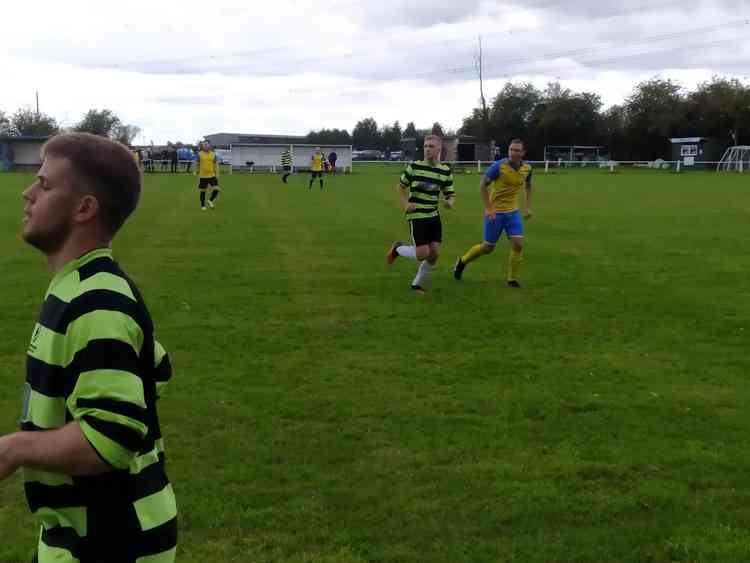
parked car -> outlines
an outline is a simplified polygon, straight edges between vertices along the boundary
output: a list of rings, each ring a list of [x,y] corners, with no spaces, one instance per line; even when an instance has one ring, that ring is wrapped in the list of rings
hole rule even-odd
[[[352,151],[352,160],[367,161],[379,160],[383,159],[381,151],[375,150],[363,150],[359,151]]]

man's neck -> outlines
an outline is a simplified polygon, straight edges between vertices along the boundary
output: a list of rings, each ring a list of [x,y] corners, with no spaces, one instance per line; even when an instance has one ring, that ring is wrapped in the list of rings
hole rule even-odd
[[[109,248],[111,243],[108,241],[97,241],[84,244],[66,244],[56,253],[47,255],[48,267],[53,274],[57,272],[68,263],[94,250],[102,248]]]

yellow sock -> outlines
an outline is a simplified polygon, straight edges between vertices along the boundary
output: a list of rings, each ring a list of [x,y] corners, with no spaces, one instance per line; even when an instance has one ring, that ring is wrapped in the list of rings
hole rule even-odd
[[[522,250],[516,250],[512,247],[511,250],[508,261],[508,267],[507,280],[510,281],[514,280],[517,281],[519,280],[520,269],[522,260]]]
[[[482,255],[481,244],[477,244],[469,249],[461,258],[461,260],[465,265],[475,260]]]

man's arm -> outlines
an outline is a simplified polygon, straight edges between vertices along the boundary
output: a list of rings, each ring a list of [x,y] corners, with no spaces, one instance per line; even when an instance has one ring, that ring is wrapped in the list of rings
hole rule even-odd
[[[485,211],[485,215],[488,219],[493,220],[495,219],[496,213],[493,205],[490,199],[489,186],[491,182],[486,176],[483,176],[480,182],[480,193],[481,197],[484,207]]]
[[[524,218],[528,220],[532,217],[532,198],[533,170],[527,178],[525,184],[525,207]]]
[[[416,209],[416,205],[408,201],[409,198],[408,193],[408,188],[400,184],[397,187],[397,189],[402,209],[406,212],[411,212]]]
[[[413,179],[413,173],[411,164],[408,164],[401,175],[397,190],[398,191],[401,205],[405,212],[413,212],[416,208],[416,204],[409,202],[409,187]]]
[[[35,432],[19,432],[0,437],[0,480],[7,478],[19,468],[23,467],[69,475],[95,475],[111,471],[112,467],[102,460],[86,438],[76,420],[59,429]]]

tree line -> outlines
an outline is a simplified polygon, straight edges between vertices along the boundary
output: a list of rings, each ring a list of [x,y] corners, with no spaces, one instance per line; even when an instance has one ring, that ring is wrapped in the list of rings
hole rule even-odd
[[[574,92],[553,81],[542,91],[529,82],[508,82],[486,107],[478,106],[464,120],[458,132],[447,131],[438,123],[427,129],[417,129],[411,121],[402,131],[398,122],[380,127],[372,117],[358,121],[351,135],[345,130],[325,130],[309,132],[308,139],[311,143],[352,144],[355,149],[399,150],[403,138],[416,138],[419,144],[426,133],[471,135],[480,139],[495,140],[502,149],[512,139],[518,137],[526,141],[529,159],[542,159],[545,145],[573,145],[606,146],[617,160],[651,160],[670,157],[670,137],[700,136],[718,138],[728,145],[750,143],[750,87],[733,78],[715,76],[710,80],[699,84],[694,91],[686,91],[676,82],[658,76],[637,84],[624,102],[604,110],[600,95],[593,92]]]
[[[542,91],[527,82],[509,83],[496,95],[486,112],[477,107],[463,120],[462,133],[498,140],[501,145],[514,137],[524,138],[531,150],[533,158],[542,158],[544,145],[601,145],[609,148],[613,157],[619,160],[649,160],[668,157],[670,153],[669,137],[705,136],[726,141],[727,145],[750,142],[750,88],[735,79],[716,76],[698,85],[694,91],[685,92],[678,83],[658,77],[639,83],[623,103],[603,111],[600,95],[590,92],[576,92],[561,87],[560,83],[551,83]]]
[[[389,151],[402,150],[402,139],[416,139],[419,145],[426,134],[433,133],[442,136],[455,134],[455,131],[446,131],[439,122],[435,122],[430,129],[417,129],[414,122],[409,122],[403,130],[398,120],[391,125],[387,124],[379,127],[374,118],[369,117],[358,121],[350,135],[347,130],[331,129],[322,129],[318,131],[311,131],[306,138],[307,142],[314,144],[340,144],[353,145],[355,150],[372,150]]]
[[[61,128],[54,117],[28,108],[20,108],[11,116],[0,110],[0,135],[11,136],[50,136],[64,131],[89,133],[117,140],[129,146],[140,131],[140,128],[134,125],[125,124],[115,113],[108,109],[99,110],[95,109],[89,110],[78,123],[69,128]]]

